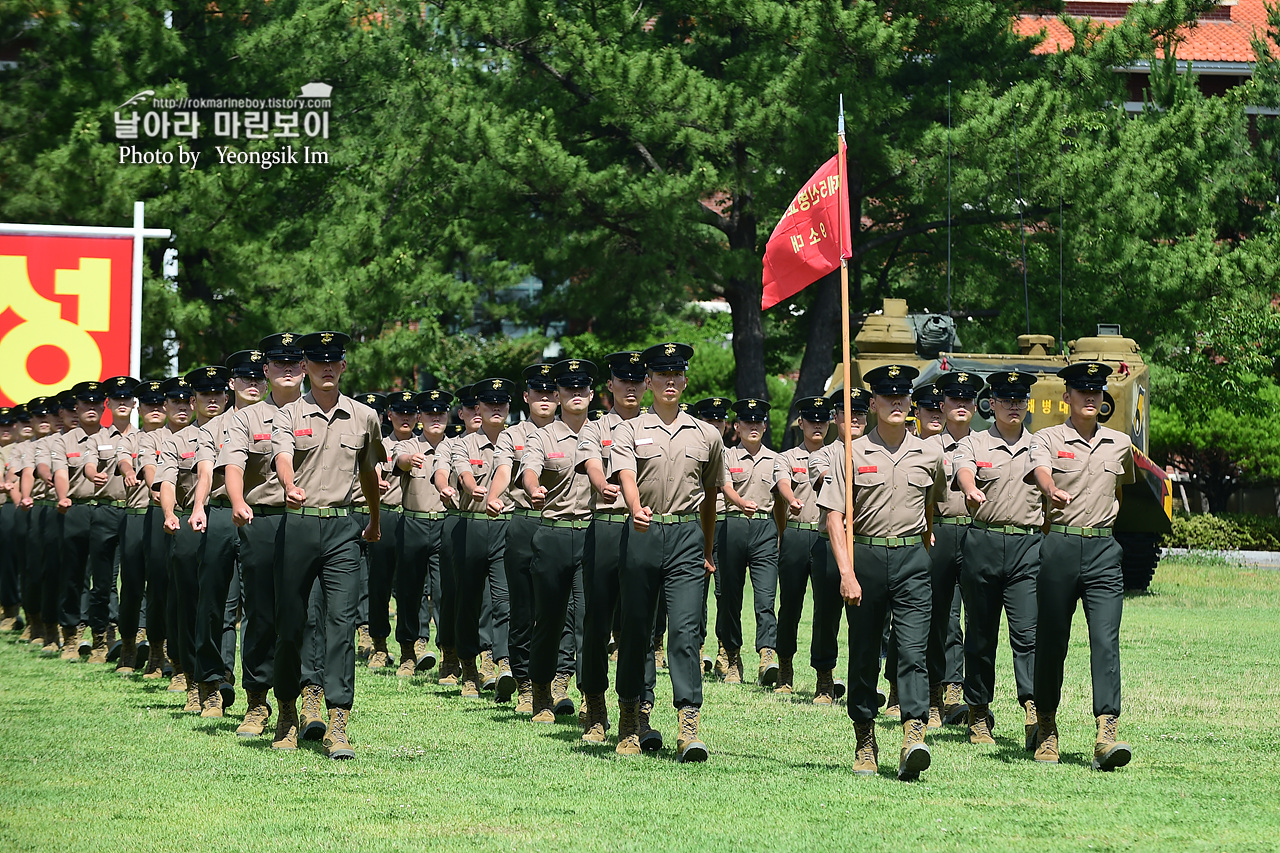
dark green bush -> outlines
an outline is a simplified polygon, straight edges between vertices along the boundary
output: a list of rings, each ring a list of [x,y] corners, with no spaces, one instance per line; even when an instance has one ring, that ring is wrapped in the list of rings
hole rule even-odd
[[[1280,551],[1280,518],[1228,513],[1187,515],[1179,513],[1172,520],[1172,532],[1165,537],[1162,544],[1167,547],[1187,548],[1201,550],[1237,550]]]

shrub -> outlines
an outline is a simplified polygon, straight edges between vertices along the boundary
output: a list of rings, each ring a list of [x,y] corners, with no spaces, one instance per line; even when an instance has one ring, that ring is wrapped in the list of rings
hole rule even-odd
[[[1163,546],[1205,550],[1239,550],[1280,551],[1280,518],[1228,513],[1187,515],[1179,513],[1172,520],[1172,531],[1162,541]]]

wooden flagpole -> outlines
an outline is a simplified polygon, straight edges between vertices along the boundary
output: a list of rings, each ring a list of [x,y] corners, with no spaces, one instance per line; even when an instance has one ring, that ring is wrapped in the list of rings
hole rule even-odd
[[[854,563],[853,534],[852,516],[853,512],[853,462],[851,442],[851,344],[848,259],[841,257],[841,297],[843,384],[843,407],[846,432],[844,439],[845,504],[844,525],[846,548],[851,568]],[[847,196],[844,149],[845,137],[845,126],[842,94],[839,111],[837,154],[841,195]],[[841,219],[851,216],[845,204],[839,204]],[[851,221],[843,224],[851,233]],[[843,230],[840,238],[843,242]]]

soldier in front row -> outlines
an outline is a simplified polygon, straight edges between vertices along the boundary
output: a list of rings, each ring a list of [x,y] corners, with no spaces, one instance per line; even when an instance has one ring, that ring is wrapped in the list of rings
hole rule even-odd
[[[1067,422],[1035,432],[1031,441],[1031,476],[1048,502],[1049,529],[1041,546],[1041,565],[1037,585],[1038,619],[1035,660],[1034,691],[1038,724],[1035,759],[1047,763],[1058,763],[1060,751],[1056,714],[1059,704],[1071,624],[1077,601],[1081,601],[1088,624],[1094,713],[1097,725],[1092,768],[1107,771],[1126,765],[1132,757],[1131,745],[1118,740],[1117,729],[1121,705],[1119,634],[1123,605],[1122,549],[1111,531],[1120,508],[1123,485],[1135,482],[1133,449],[1129,437],[1097,422],[1111,368],[1099,362],[1077,362],[1057,372],[1067,385],[1063,398],[1070,408]]]
[[[831,466],[818,501],[827,512],[826,528],[841,579],[841,595],[847,605],[850,656],[848,712],[856,727],[855,775],[874,775],[879,768],[874,720],[879,706],[876,688],[885,615],[892,614],[898,649],[897,677],[904,736],[897,773],[899,780],[912,781],[930,765],[930,753],[924,739],[929,712],[929,683],[925,659],[931,607],[929,543],[931,539],[933,507],[946,486],[941,449],[907,432],[906,421],[913,381],[919,372],[908,366],[890,365],[870,371],[865,378],[872,391],[872,409],[878,420],[874,430],[853,442],[853,481],[847,485],[843,460]],[[852,489],[853,554],[846,543],[846,489]]]

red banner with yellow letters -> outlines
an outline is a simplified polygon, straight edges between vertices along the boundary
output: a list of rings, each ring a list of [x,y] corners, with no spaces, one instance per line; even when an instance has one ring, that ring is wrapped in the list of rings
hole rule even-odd
[[[841,259],[852,256],[847,187],[840,185],[844,174],[845,144],[842,137],[839,143],[839,153],[824,164],[796,195],[769,238],[764,255],[762,309],[767,309],[792,296],[818,279],[840,267]]]
[[[0,234],[0,405],[9,406],[40,396],[53,394],[80,381],[97,380],[129,373],[130,361],[133,239],[126,237],[79,237]]]

